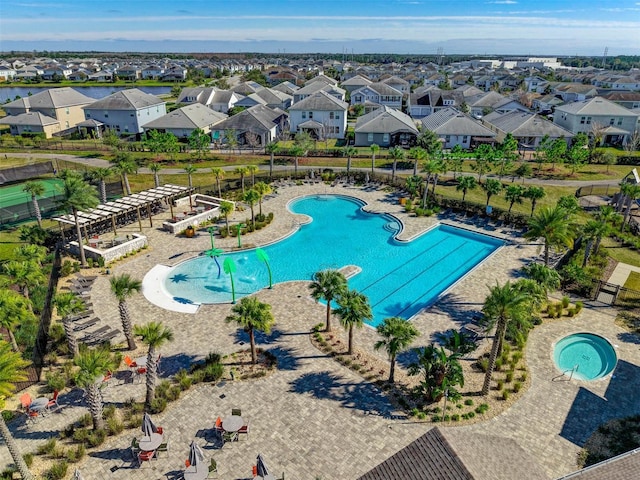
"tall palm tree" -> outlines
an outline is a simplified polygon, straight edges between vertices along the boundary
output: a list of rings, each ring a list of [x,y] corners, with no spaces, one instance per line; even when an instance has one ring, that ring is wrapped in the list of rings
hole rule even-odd
[[[274,157],[275,153],[279,150],[279,146],[277,141],[273,141],[275,142],[270,142],[265,145],[265,152],[269,154],[270,155],[269,170],[269,177],[271,180],[273,173],[274,161]]]
[[[0,289],[0,326],[7,330],[11,345],[14,351],[19,352],[19,348],[15,338],[14,332],[17,327],[35,319],[35,317],[30,308],[28,300],[21,295],[14,291],[9,289]]]
[[[290,150],[291,155],[295,156],[294,157],[294,173],[297,177],[299,162],[299,157],[303,155],[304,155],[305,151],[303,147],[298,145],[293,145]]]
[[[154,177],[154,183],[156,189],[160,186],[160,180],[159,173],[162,168],[162,164],[160,162],[156,161],[149,161],[148,166],[149,170],[153,173]]]
[[[132,279],[129,274],[124,274],[111,277],[110,282],[111,291],[118,300],[118,306],[124,334],[127,340],[129,350],[134,350],[137,348],[132,331],[132,324],[127,303],[127,299],[141,291],[141,280]]]
[[[432,180],[433,186],[432,194],[435,194],[435,188],[438,182],[439,174],[443,172],[445,168],[445,166],[441,159],[437,158],[432,158],[423,164],[423,169],[421,170],[427,174],[426,178],[427,188],[428,189],[429,184]],[[425,194],[424,202],[426,202],[426,189]]]
[[[418,172],[418,164],[423,161],[427,158],[427,151],[420,147],[414,147],[409,150],[409,157],[414,159],[413,171],[413,175],[416,176]]]
[[[514,204],[516,203],[521,204],[522,200],[525,190],[522,186],[518,185],[508,185],[505,191],[505,197],[508,202],[509,200],[509,206],[508,213],[510,213]]]
[[[492,376],[495,366],[495,362],[502,349],[504,338],[507,328],[509,322],[524,317],[529,313],[527,307],[527,295],[519,291],[508,281],[505,285],[501,286],[497,284],[495,287],[490,287],[490,293],[485,300],[483,308],[484,317],[489,321],[487,329],[492,328],[495,324],[496,330],[491,350],[486,374],[482,389],[482,395],[487,395],[490,387]]]
[[[228,201],[222,201],[220,204],[219,208],[220,212],[225,218],[226,225],[227,229],[227,233],[230,235],[231,234],[229,222],[229,215],[233,212],[235,208],[234,204]]]
[[[24,361],[19,353],[11,351],[11,347],[7,342],[0,340],[0,409],[4,408],[4,399],[8,397],[14,392],[16,383],[27,379],[25,372],[29,362]],[[5,421],[5,417],[0,415],[0,437],[6,445],[11,455],[13,461],[20,475],[23,480],[34,480],[35,478],[30,472],[16,442],[11,433]]]
[[[99,203],[95,188],[81,179],[74,176],[71,176],[64,181],[62,199],[59,203],[61,208],[72,213],[74,218],[75,225],[81,263],[82,267],[86,267],[86,260],[84,250],[83,239],[78,216],[79,211],[95,208]]]
[[[636,184],[626,183],[621,184],[621,193],[625,196],[626,200],[626,206],[623,220],[622,225],[620,230],[624,232],[626,226],[629,221],[631,214],[631,209],[632,205],[640,196],[640,185]]]
[[[211,170],[212,174],[215,176],[218,192],[218,197],[222,199],[221,186],[221,181],[224,177],[224,171],[222,168],[218,167],[212,167]]]
[[[585,268],[592,253],[596,254],[599,249],[600,244],[603,237],[609,234],[610,228],[608,224],[602,223],[596,220],[590,220],[583,226],[583,237],[586,241],[583,263],[582,267]]]
[[[546,193],[543,187],[533,186],[528,186],[523,195],[523,196],[531,201],[531,216],[533,216],[537,201],[545,197]]]
[[[242,191],[242,195],[246,194],[245,193],[245,177],[248,172],[247,168],[243,166],[241,166],[234,169],[234,173],[238,174],[240,176]]]
[[[128,174],[134,174],[137,170],[137,166],[135,162],[128,153],[122,152],[117,154],[115,158],[111,162],[114,168],[118,173],[120,175],[127,195],[131,195],[131,189],[128,177]]]
[[[264,182],[257,182],[254,187],[255,191],[259,194],[259,213],[261,217],[262,215],[262,203],[264,196],[269,194],[272,191],[270,185]]]
[[[90,175],[92,180],[97,181],[99,184],[100,200],[102,204],[107,203],[106,180],[108,177],[112,175],[112,168],[107,168],[99,167],[91,171]]]
[[[371,171],[373,174],[375,167],[376,154],[379,152],[380,148],[376,143],[370,145],[371,155],[372,153],[371,169]]]
[[[456,190],[463,192],[462,201],[464,202],[466,195],[468,191],[477,188],[477,183],[476,178],[471,176],[466,175],[459,177],[458,181],[458,185],[456,186]]]
[[[35,287],[44,283],[46,278],[39,264],[34,261],[19,261],[13,260],[4,264],[2,269],[9,278],[11,283],[19,287],[21,293],[25,298],[29,299],[30,290]]]
[[[486,202],[486,206],[489,206],[490,199],[493,195],[497,195],[501,192],[503,187],[501,182],[498,180],[487,178],[484,184],[482,184],[482,189],[485,190],[487,200]]]
[[[313,281],[309,286],[312,298],[317,301],[322,300],[326,300],[326,331],[331,331],[331,302],[342,294],[347,290],[347,281],[344,275],[337,270],[331,269],[315,272],[313,277]]]
[[[102,430],[104,427],[102,391],[100,387],[102,382],[98,381],[109,371],[115,369],[115,363],[109,350],[104,348],[82,350],[74,359],[74,363],[79,369],[75,378],[75,383],[86,391],[88,406],[92,418],[94,430]]]
[[[394,383],[396,361],[397,355],[408,348],[411,344],[420,334],[419,332],[411,322],[399,317],[389,317],[384,319],[382,324],[377,327],[377,333],[383,338],[374,344],[374,349],[377,350],[384,348],[389,358],[390,364],[390,368],[389,383]]]
[[[350,356],[353,352],[353,334],[354,328],[361,328],[366,320],[371,320],[373,316],[367,296],[355,290],[348,290],[337,297],[338,307],[332,311],[339,319],[342,326],[348,330],[348,353]]]
[[[261,302],[255,297],[251,297],[243,297],[240,301],[232,307],[233,314],[226,317],[225,322],[235,322],[249,334],[251,349],[252,363],[256,365],[257,359],[255,345],[255,338],[254,334],[255,330],[270,333],[271,326],[276,322],[271,311],[271,305]]]
[[[462,368],[459,362],[460,353],[453,353],[448,356],[443,347],[437,347],[432,343],[431,345],[420,349],[416,349],[417,357],[417,361],[409,365],[409,375],[416,375],[422,374],[424,379],[420,384],[420,388],[428,401],[437,402],[447,393],[450,398],[459,398],[459,393],[455,388],[456,385],[464,386],[464,378]]]
[[[255,222],[254,207],[256,203],[261,199],[260,195],[255,189],[251,188],[245,193],[242,200],[250,206],[251,214],[251,222],[255,230]]]
[[[596,215],[596,218],[603,223],[607,224],[611,223],[613,225],[620,219],[620,215],[616,211],[614,207],[609,205],[602,205],[600,209]]]
[[[347,157],[347,164],[346,168],[347,176],[351,175],[350,174],[352,159],[353,156],[357,154],[357,149],[351,146],[346,146],[342,148],[342,155],[346,157]]]
[[[553,269],[539,263],[532,263],[522,268],[523,271],[528,278],[534,281],[544,289],[545,293],[547,293],[552,290],[557,290],[561,284],[561,279],[557,270]]]
[[[531,239],[543,238],[545,243],[544,247],[545,265],[549,266],[549,255],[550,247],[566,245],[571,246],[573,241],[574,233],[573,227],[571,219],[566,219],[566,212],[561,208],[546,207],[541,209],[533,216],[529,219],[527,232],[524,234],[524,238]]]
[[[189,188],[193,188],[193,186],[192,175],[197,172],[198,169],[191,163],[187,165],[184,168],[185,173],[188,175],[188,184]]]
[[[246,172],[251,175],[252,185],[252,187],[255,187],[255,174],[259,171],[259,167],[256,165],[249,165],[247,166],[246,167]]]
[[[397,162],[406,159],[406,152],[401,148],[397,146],[389,149],[389,156],[393,159],[392,168],[392,175],[391,177],[392,183],[395,179],[397,167]]]
[[[43,184],[39,182],[35,181],[29,181],[24,184],[23,191],[31,195],[32,204],[34,209],[34,213],[39,227],[42,227],[42,217],[37,197],[42,196],[45,192],[45,188]]]
[[[85,304],[77,295],[71,292],[63,292],[55,295],[53,302],[61,319],[67,340],[69,351],[74,358],[79,352],[77,336],[73,328],[73,325],[69,318],[72,314],[82,312],[85,308]]]
[[[134,326],[134,335],[141,337],[142,342],[148,347],[146,367],[146,389],[145,410],[149,411],[152,402],[155,396],[155,391],[157,379],[157,374],[158,364],[156,351],[164,344],[173,340],[173,332],[160,322],[154,322],[152,321],[146,324]]]

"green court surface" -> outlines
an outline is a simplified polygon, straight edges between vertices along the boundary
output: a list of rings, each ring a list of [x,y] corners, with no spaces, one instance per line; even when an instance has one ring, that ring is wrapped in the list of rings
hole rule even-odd
[[[31,195],[23,191],[25,183],[15,184],[3,187],[0,187],[0,208],[5,208],[31,201]],[[45,191],[43,195],[36,198],[47,198],[62,194],[62,190],[63,181],[59,179],[41,179],[36,181],[45,187]]]

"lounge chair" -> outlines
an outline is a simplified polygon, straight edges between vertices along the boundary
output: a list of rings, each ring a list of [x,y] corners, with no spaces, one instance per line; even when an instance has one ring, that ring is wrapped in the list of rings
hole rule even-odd
[[[101,327],[97,330],[90,332],[88,332],[85,336],[81,338],[81,341],[85,343],[95,342],[98,339],[104,334],[111,330],[111,327],[105,325]]]
[[[248,438],[250,426],[250,421],[249,419],[245,419],[245,423],[238,431],[238,436],[242,435],[246,435],[247,437]]]
[[[98,323],[99,319],[98,316],[80,323],[76,323],[73,327],[73,330],[77,332],[77,331],[81,331]]]

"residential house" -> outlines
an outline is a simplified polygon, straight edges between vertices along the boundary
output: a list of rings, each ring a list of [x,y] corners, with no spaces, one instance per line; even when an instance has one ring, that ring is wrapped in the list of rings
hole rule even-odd
[[[293,97],[295,93],[300,87],[288,81],[283,81],[285,82],[279,83],[273,87],[272,86],[272,90],[280,91],[280,92],[284,93]]]
[[[554,115],[554,123],[574,133],[585,133],[592,136],[595,130],[601,130],[602,136],[602,143],[606,145],[625,145],[637,127],[638,119],[638,114],[613,102],[601,97],[593,98],[556,107]]]
[[[247,82],[243,82],[231,87],[231,90],[235,92],[246,96],[259,91],[265,88],[265,87],[253,81],[249,81]]]
[[[356,90],[351,95],[351,105],[356,105],[361,104],[366,106],[367,103],[388,106],[396,109],[401,110],[402,106],[402,100],[403,96],[402,92],[382,82],[378,82],[367,85]]]
[[[178,96],[177,103],[184,103],[188,104],[197,103],[201,104],[215,111],[226,114],[243,96],[230,90],[221,90],[214,87],[193,87],[189,88],[183,88]]]
[[[478,95],[472,97],[465,101],[468,105],[470,114],[475,118],[481,118],[485,115],[494,111],[494,107],[505,101],[505,97],[499,93],[494,91],[487,92],[484,92]]]
[[[313,77],[305,82],[305,86],[309,85],[315,82],[322,82],[328,85],[337,86],[339,82],[336,80],[323,74],[320,74],[314,77]]]
[[[565,103],[580,101],[597,96],[598,92],[597,88],[591,85],[587,85],[578,83],[571,83],[567,84],[557,84],[552,90],[552,92],[561,97]]]
[[[123,66],[118,68],[115,73],[120,80],[137,80],[141,78],[141,71],[139,67],[135,66]]]
[[[253,147],[261,145],[263,146],[279,138],[281,134],[289,129],[287,113],[279,109],[271,109],[263,105],[256,105],[224,120],[217,124],[213,127],[212,134],[214,141],[225,142],[229,140],[226,132],[232,132],[239,145],[247,145]]]
[[[345,100],[346,91],[330,83],[327,83],[323,81],[315,81],[317,82],[312,82],[297,90],[294,94],[293,102],[294,104],[318,92],[322,91],[326,92],[341,101]]]
[[[38,112],[46,117],[55,119],[60,124],[56,129],[56,133],[61,132],[74,127],[79,123],[85,120],[84,112],[83,108],[96,100],[87,96],[70,87],[62,87],[49,89],[30,96],[24,97],[4,105],[3,107],[9,117],[31,112]],[[35,116],[26,117],[28,122],[37,121]],[[45,132],[50,132],[52,128],[47,128]],[[45,121],[50,125],[49,119]]]
[[[278,108],[282,110],[287,110],[292,104],[293,100],[293,96],[270,88],[266,88],[254,93],[265,101],[267,106],[271,108]]]
[[[165,73],[165,69],[161,66],[157,65],[148,65],[141,69],[141,79],[158,79],[162,77]]]
[[[602,97],[619,105],[625,108],[630,109],[636,109],[640,108],[640,92],[621,92],[611,92],[601,96]]]
[[[459,146],[464,149],[469,149],[483,143],[494,143],[497,134],[484,126],[476,120],[453,108],[445,108],[437,111],[422,119],[422,127],[435,133],[441,140],[445,149],[449,149]]]
[[[186,79],[187,75],[187,69],[183,67],[179,66],[173,66],[165,71],[161,77],[161,80],[166,81],[182,81]]]
[[[92,119],[104,123],[107,128],[121,135],[128,134],[141,134],[144,130],[141,126],[166,114],[166,106],[165,101],[155,96],[145,93],[138,89],[134,88],[119,91],[85,106],[84,110],[86,119]]]
[[[235,103],[234,107],[250,108],[257,105],[262,105],[266,106],[268,102],[256,93],[252,93],[247,95],[243,96]]]
[[[552,94],[547,94],[532,100],[532,107],[535,111],[543,113],[549,113],[553,112],[556,107],[565,103],[562,98],[556,95]]]
[[[38,111],[29,111],[31,112],[22,113],[15,115],[8,115],[0,119],[0,125],[9,125],[11,135],[35,134],[42,134],[46,138],[50,138],[61,131],[61,124],[57,119],[47,116]]]
[[[514,98],[507,97],[503,97],[501,100],[492,105],[493,111],[500,113],[505,113],[515,111],[530,112],[530,109],[524,105],[518,100]]]
[[[149,122],[142,126],[145,132],[152,130],[171,133],[179,138],[188,138],[194,130],[199,129],[205,133],[210,134],[215,125],[228,117],[228,115],[213,110],[199,103],[194,103],[172,111],[163,116]]]
[[[409,82],[397,76],[393,75],[388,77],[381,80],[381,82],[386,84],[392,87],[401,92],[405,96],[409,95],[410,91],[410,86]]]
[[[360,75],[356,75],[344,81],[339,85],[343,88],[350,94],[354,91],[360,88],[373,83],[372,81]]]
[[[109,70],[101,70],[94,73],[89,74],[88,79],[90,81],[105,82],[109,82],[113,81],[113,73]]]
[[[333,96],[326,91],[320,90],[314,94],[303,99],[293,104],[289,109],[289,116],[290,128],[292,132],[307,131],[315,138],[343,138],[345,134],[347,123],[347,112],[349,105],[345,102]]]
[[[433,87],[421,87],[409,96],[409,113],[414,118],[422,118],[439,110],[454,107],[459,107],[466,102],[463,92],[452,90],[443,90]]]
[[[5,65],[1,65],[3,66],[0,66],[0,82],[6,82],[11,80],[16,76],[17,72],[17,70],[16,70],[10,66]]]
[[[515,110],[505,113],[493,112],[483,117],[482,121],[483,125],[496,133],[496,140],[501,143],[509,132],[518,141],[519,149],[524,150],[529,150],[537,148],[540,144],[543,138],[547,136],[551,139],[564,139],[569,145],[571,138],[575,135],[570,131],[565,129],[549,121],[538,115],[528,112]]]
[[[417,136],[419,131],[411,117],[396,109],[386,106],[382,106],[376,110],[359,117],[357,120],[355,128],[355,146],[368,146],[374,144],[384,147],[391,147],[396,146],[409,147],[415,145]]]

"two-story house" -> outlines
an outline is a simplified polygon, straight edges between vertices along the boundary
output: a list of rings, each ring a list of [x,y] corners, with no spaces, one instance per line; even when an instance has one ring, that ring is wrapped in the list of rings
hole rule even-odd
[[[289,109],[289,119],[291,132],[308,131],[314,138],[343,138],[346,130],[348,104],[325,91],[321,90],[312,95],[301,100],[293,104]]]
[[[92,119],[103,123],[109,129],[120,135],[133,134],[137,135],[143,133],[142,125],[146,124],[166,114],[166,103],[156,96],[145,93],[138,89],[134,88],[113,93],[84,107],[85,116],[87,120]]]
[[[374,110],[376,105],[381,107],[382,105],[401,110],[402,106],[402,100],[403,96],[402,92],[382,82],[378,82],[367,85],[356,90],[351,95],[351,105],[356,105],[360,104],[365,105],[365,111],[367,111],[367,103],[370,107],[370,110]]]

